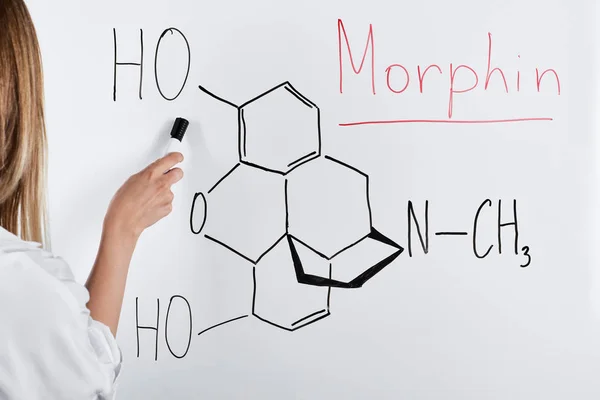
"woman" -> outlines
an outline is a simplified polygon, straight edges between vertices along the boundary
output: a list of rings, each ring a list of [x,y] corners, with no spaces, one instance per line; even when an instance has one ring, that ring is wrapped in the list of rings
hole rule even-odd
[[[76,283],[66,263],[46,250],[47,238],[45,195],[46,142],[43,103],[43,89],[41,59],[35,29],[23,0],[0,0],[0,399],[111,399],[114,395],[115,382],[120,370],[121,354],[115,340],[129,265],[137,241],[142,231],[170,213],[173,195],[169,187],[183,177],[181,169],[173,167],[184,159],[180,153],[173,153],[155,162],[126,181],[112,199],[105,217],[98,253],[85,287]]]

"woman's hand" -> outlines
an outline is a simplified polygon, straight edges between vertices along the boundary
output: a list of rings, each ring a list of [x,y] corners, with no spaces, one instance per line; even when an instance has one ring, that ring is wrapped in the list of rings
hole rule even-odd
[[[181,153],[171,153],[153,163],[127,180],[116,193],[109,206],[104,222],[104,227],[98,252],[94,265],[86,283],[91,298],[87,305],[92,317],[108,326],[114,335],[116,335],[124,294],[129,266],[138,238],[144,230],[166,216],[171,212],[173,196],[170,187],[184,176],[181,168],[172,168],[184,159]]]
[[[172,168],[177,164],[183,161],[183,154],[175,152],[157,160],[141,171],[131,177],[122,185],[113,198],[109,206],[104,222],[105,231],[111,234],[136,240],[146,228],[151,226],[169,214],[172,209],[172,203],[174,196],[170,187],[184,176],[181,168]]]

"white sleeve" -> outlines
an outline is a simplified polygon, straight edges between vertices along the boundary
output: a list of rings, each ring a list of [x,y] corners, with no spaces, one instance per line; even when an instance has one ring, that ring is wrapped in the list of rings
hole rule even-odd
[[[40,249],[26,251],[0,252],[0,317],[4,322],[0,328],[0,399],[74,399],[107,400],[114,399],[117,379],[121,369],[122,355],[114,337],[107,326],[92,319],[86,306],[90,295],[83,286],[75,282],[72,272],[64,260]]]
[[[69,291],[75,301],[72,305],[77,312],[86,320],[90,343],[108,375],[112,376],[112,382],[116,381],[121,369],[122,361],[122,354],[114,336],[108,327],[102,323],[93,319],[90,314],[87,304],[89,301],[89,293],[85,287],[75,281],[72,271],[61,257],[57,257],[48,252],[42,251],[38,257],[41,260],[40,265],[44,270],[62,282]]]

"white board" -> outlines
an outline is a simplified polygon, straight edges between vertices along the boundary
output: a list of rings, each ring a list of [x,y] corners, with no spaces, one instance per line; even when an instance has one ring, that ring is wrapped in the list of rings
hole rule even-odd
[[[174,213],[142,235],[132,263],[118,336],[125,360],[118,398],[127,399],[552,399],[598,399],[600,352],[597,234],[597,106],[596,7],[593,1],[457,1],[395,2],[319,1],[287,2],[267,0],[221,2],[114,0],[99,2],[30,0],[43,49],[50,148],[49,183],[53,250],[69,261],[82,283],[91,269],[101,232],[101,223],[110,198],[124,180],[160,155],[175,117],[187,117],[185,179],[177,186]]]

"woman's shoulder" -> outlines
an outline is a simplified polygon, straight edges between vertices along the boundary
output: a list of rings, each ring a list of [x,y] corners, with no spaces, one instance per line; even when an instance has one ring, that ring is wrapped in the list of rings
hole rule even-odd
[[[17,393],[13,398],[41,398],[36,391],[54,390],[63,394],[68,388],[69,394],[59,398],[92,398],[79,395],[83,393],[104,393],[106,398],[111,398],[116,378],[120,370],[122,356],[114,338],[108,328],[92,319],[86,306],[90,296],[85,287],[76,282],[68,265],[64,260],[41,248],[40,244],[24,241],[0,228],[0,318],[4,329],[0,329],[0,370],[13,362],[32,366],[44,355],[46,364],[54,366],[48,370],[39,371],[35,368],[26,368],[22,371],[37,371],[41,373],[20,374],[16,369],[11,376],[0,375],[0,387],[6,385]],[[81,383],[81,387],[47,387],[67,380]],[[81,378],[84,370],[85,378]]]
[[[9,253],[7,252],[24,251],[29,250],[40,249],[41,247],[39,243],[25,241],[21,239],[1,226],[0,227],[0,252]]]
[[[51,332],[70,325],[85,324],[86,320],[85,310],[86,294],[85,288],[81,292],[69,277],[71,274],[68,265],[63,261],[54,257],[35,243],[23,241],[6,231],[0,231],[0,316],[3,321],[10,321],[7,325],[12,329],[4,330],[4,334],[13,336],[14,341],[19,339],[24,330],[30,330],[29,338],[33,333],[32,326],[36,327],[38,332]]]
[[[6,261],[10,261],[21,260],[25,257],[30,260],[43,271],[60,281],[67,282],[74,281],[74,276],[71,269],[64,259],[55,255],[51,252],[42,248],[40,244],[35,242],[25,241],[0,226],[0,264],[6,264]],[[86,304],[88,299],[85,299]]]
[[[26,277],[27,283],[25,287],[20,287],[20,292],[32,295],[31,290],[35,290],[37,294],[35,298],[42,301],[43,297],[60,295],[63,301],[73,309],[80,310],[89,301],[89,295],[85,289],[79,285],[75,284],[74,276],[69,266],[62,258],[54,256],[51,252],[44,250],[39,243],[24,241],[0,226],[0,273],[5,281],[14,281]]]
[[[55,255],[51,252],[43,249],[39,243],[25,241],[0,227],[0,273],[6,278],[13,279],[26,276],[28,287],[20,289],[25,292],[36,291],[35,297],[40,301],[47,301],[49,297],[58,300],[79,318],[85,319],[90,315],[87,306],[89,299],[89,293],[86,288],[77,282],[69,265],[63,258]]]

